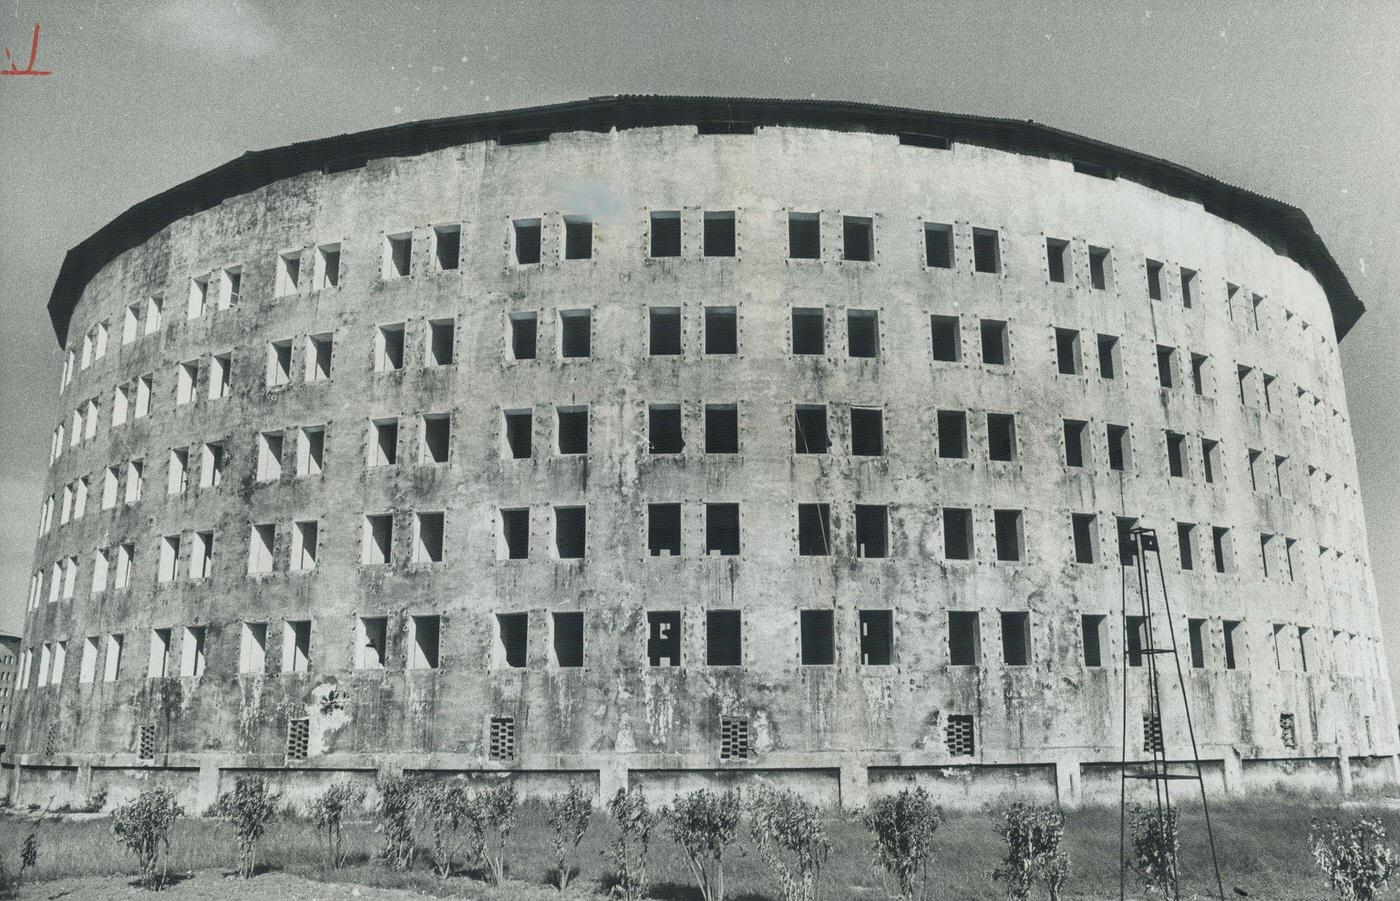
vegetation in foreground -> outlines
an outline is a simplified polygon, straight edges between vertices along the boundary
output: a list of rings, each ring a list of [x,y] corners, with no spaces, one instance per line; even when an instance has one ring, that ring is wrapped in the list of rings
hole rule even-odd
[[[411,889],[435,896],[491,899],[618,898],[674,901],[814,901],[818,899],[1102,899],[1118,896],[1118,808],[1088,807],[1064,811],[1012,802],[983,811],[941,810],[917,788],[879,800],[855,815],[820,809],[786,792],[763,788],[737,793],[692,792],[656,809],[638,792],[620,793],[598,808],[580,787],[547,802],[519,801],[509,781],[478,787],[461,780],[406,780],[397,786],[380,785],[378,808],[365,810],[362,793],[338,785],[303,812],[280,807],[265,785],[241,783],[201,818],[184,818],[173,798],[152,791],[109,816],[12,814],[0,816],[0,878],[12,886],[21,869],[27,882],[106,874],[157,889],[176,875],[211,868],[249,877],[271,869],[325,881]],[[1211,810],[1227,898],[1237,886],[1251,897],[1290,901],[1368,901],[1383,896],[1399,861],[1386,836],[1400,829],[1400,803],[1379,796],[1339,804],[1336,798],[1270,795],[1214,803]],[[1175,823],[1157,820],[1151,810],[1129,814],[1130,897],[1161,897],[1175,874],[1185,899],[1214,897],[1214,878],[1199,809],[1186,804]]]

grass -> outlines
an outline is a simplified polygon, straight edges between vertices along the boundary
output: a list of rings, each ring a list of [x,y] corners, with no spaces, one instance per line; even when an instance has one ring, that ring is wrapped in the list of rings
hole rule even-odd
[[[409,873],[390,873],[371,859],[379,843],[367,821],[347,825],[346,845],[352,852],[349,867],[328,871],[314,826],[303,820],[279,820],[270,827],[259,852],[263,867],[322,880],[418,890],[428,895],[521,901],[559,897],[544,883],[552,866],[551,835],[542,806],[524,805],[508,850],[510,883],[501,889],[487,886],[472,874],[439,880],[424,859]],[[1215,802],[1211,811],[1227,899],[1237,885],[1252,897],[1283,901],[1312,901],[1325,895],[1325,886],[1310,857],[1307,840],[1310,819],[1338,812],[1337,799],[1294,795],[1266,795]],[[987,815],[977,811],[948,811],[936,837],[935,897],[987,901],[1006,897],[988,877],[1003,852]],[[39,865],[30,879],[43,881],[75,876],[132,876],[136,863],[118,844],[106,816],[72,816],[39,820]],[[1065,836],[1073,866],[1069,898],[1099,900],[1118,896],[1118,808],[1087,807],[1069,811]],[[869,835],[854,817],[833,815],[827,825],[833,848],[823,879],[826,898],[879,899],[889,897],[871,853]],[[170,870],[177,873],[209,868],[234,869],[236,854],[231,827],[210,820],[180,820],[171,836]],[[1214,882],[1199,807],[1186,804],[1181,815],[1183,897],[1214,897]],[[662,826],[654,835],[648,863],[654,897],[663,901],[699,901],[684,862]],[[779,897],[776,883],[744,835],[728,853],[726,869],[731,901],[773,901]],[[616,832],[598,813],[577,855],[581,870],[576,882],[578,897],[604,897],[610,871],[601,852]],[[20,844],[37,823],[33,815],[11,814],[0,817],[0,855],[8,872],[17,870]],[[1377,817],[1391,836],[1400,836],[1400,804],[1375,797],[1346,802],[1343,815]]]

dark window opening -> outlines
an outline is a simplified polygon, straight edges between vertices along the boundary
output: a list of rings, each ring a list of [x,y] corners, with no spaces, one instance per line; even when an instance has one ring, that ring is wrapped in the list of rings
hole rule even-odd
[[[740,610],[709,610],[706,616],[706,662],[708,666],[742,666],[742,622]]]
[[[878,310],[848,310],[847,315],[848,337],[848,353],[851,358],[873,358],[878,356],[880,343]]]
[[[451,420],[449,414],[435,414],[425,416],[423,420],[423,442],[424,462],[434,464],[447,463],[450,455],[451,435]]]
[[[1223,630],[1223,641],[1225,656],[1225,669],[1230,670],[1236,669],[1235,636],[1241,624],[1239,621],[1231,621],[1227,620],[1222,622]]]
[[[537,336],[537,315],[533,312],[526,313],[512,313],[509,317],[511,336],[512,357],[517,360],[532,360],[536,358]]]
[[[1064,420],[1063,425],[1065,445],[1065,464],[1070,467],[1085,467],[1087,436],[1087,423],[1079,420]]]
[[[951,666],[980,666],[980,626],[978,613],[966,611],[948,611],[948,624],[949,660]]]
[[[1146,645],[1146,621],[1143,616],[1130,616],[1126,618],[1125,627],[1126,651],[1129,667],[1139,667],[1143,666],[1144,652]]]
[[[681,409],[679,405],[651,405],[648,412],[648,430],[649,454],[680,454],[683,450]]]
[[[505,666],[512,668],[525,668],[527,664],[528,640],[528,613],[511,613],[509,614],[497,614],[501,659]]]
[[[827,425],[827,409],[825,405],[798,405],[795,410],[795,452],[799,454],[823,454],[829,452],[830,443]]]
[[[1149,299],[1154,300],[1162,300],[1161,279],[1162,263],[1148,259],[1146,263],[1146,275]]]
[[[437,269],[441,271],[454,270],[459,269],[460,251],[460,228],[456,226],[434,228],[435,257]]]
[[[707,405],[705,409],[705,454],[737,454],[739,450],[738,433],[738,420],[737,407],[733,405]]]
[[[677,611],[649,611],[647,615],[648,623],[647,654],[649,665],[653,667],[680,667],[681,645],[681,613]]]
[[[1204,636],[1205,620],[1192,618],[1188,620],[1188,633],[1191,663],[1192,668],[1200,669],[1205,667],[1205,657]]]
[[[532,456],[532,443],[533,421],[532,412],[528,410],[522,411],[504,411],[504,418],[507,444],[511,457],[515,459],[526,459]]]
[[[1007,322],[998,320],[982,320],[980,325],[981,337],[981,349],[983,363],[987,365],[1007,365],[1010,356],[1009,331]]]
[[[588,259],[592,258],[593,224],[591,220],[585,217],[571,216],[565,215],[564,220],[565,237],[564,248],[564,256],[566,260]]]
[[[974,268],[976,272],[994,274],[1000,272],[999,233],[995,230],[979,228],[973,228]]]
[[[1204,395],[1204,371],[1207,360],[1206,356],[1193,353],[1191,357],[1192,381],[1194,393],[1198,396]]]
[[[1189,571],[1194,569],[1194,524],[1186,523],[1177,523],[1177,538],[1180,566],[1182,570]]]
[[[997,560],[1005,562],[1021,561],[1024,557],[1023,515],[1020,510],[994,510],[994,520]]]
[[[819,213],[810,213],[790,212],[789,217],[789,257],[795,259],[819,259],[821,255]]]
[[[884,558],[889,556],[889,510],[887,506],[856,504],[855,511],[856,544],[857,556],[863,558]]]
[[[1229,571],[1229,529],[1221,527],[1212,527],[1212,543],[1215,569],[1217,573],[1223,574]]]
[[[1215,460],[1218,444],[1217,442],[1209,439],[1202,439],[1201,445],[1202,449],[1203,479],[1205,483],[1210,484],[1214,482]]]
[[[1077,375],[1081,373],[1080,337],[1078,330],[1056,328],[1055,333],[1058,373],[1068,375]]]
[[[961,346],[960,323],[958,316],[935,315],[931,316],[932,339],[932,351],[934,360],[945,362],[957,362],[961,360]]]
[[[802,610],[800,614],[800,661],[803,666],[831,665],[835,662],[834,612],[830,610]]]
[[[432,366],[442,366],[451,365],[454,361],[455,320],[450,319],[429,321],[428,364]]]
[[[740,554],[740,512],[738,503],[710,503],[705,505],[705,552],[707,556],[717,555],[724,556]]]
[[[800,556],[827,556],[831,554],[831,525],[829,504],[798,504],[798,551]]]
[[[679,355],[682,351],[681,324],[680,308],[650,308],[649,313],[650,332],[649,337],[650,354],[654,356],[669,355]]]
[[[1107,248],[1089,247],[1089,254],[1091,285],[1095,290],[1107,290],[1109,286],[1110,274],[1110,252]]]
[[[1024,666],[1029,664],[1030,644],[1029,623],[1029,613],[1016,611],[1002,611],[1000,615],[1004,663],[1009,666]]]
[[[560,559],[580,559],[585,556],[586,546],[586,507],[555,507],[556,552]]]
[[[681,221],[679,211],[658,211],[650,213],[651,237],[651,256],[656,258],[679,257],[681,253]]]
[[[553,632],[553,647],[556,665],[561,668],[581,668],[584,664],[584,612],[572,611],[570,612],[556,612],[552,614]]]
[[[705,353],[711,355],[730,355],[737,354],[737,310],[732,307],[706,307],[704,324],[705,332]]]
[[[943,519],[945,558],[951,560],[970,560],[973,556],[973,527],[972,510],[964,508],[943,508]]]
[[[676,503],[648,504],[648,551],[651,556],[679,556],[681,552],[681,505]]]
[[[1102,378],[1111,380],[1117,378],[1119,367],[1119,339],[1115,336],[1099,334],[1097,340],[1100,374]]]
[[[883,456],[883,411],[878,408],[866,408],[852,407],[850,411],[851,431],[851,453],[855,456]]]
[[[1065,283],[1067,269],[1066,265],[1069,245],[1067,241],[1053,238],[1046,238],[1048,276],[1051,282],[1058,283]]]
[[[1167,346],[1157,345],[1156,349],[1157,365],[1159,377],[1159,383],[1162,388],[1172,388],[1174,384],[1174,363],[1175,349]]]
[[[557,413],[557,452],[562,455],[588,454],[589,410],[585,408],[558,408]]]
[[[440,651],[441,617],[434,615],[411,616],[414,656],[411,664],[412,668],[429,669],[438,669],[440,664]]]
[[[1097,668],[1102,666],[1102,631],[1106,617],[1102,615],[1082,615],[1081,620],[1081,626],[1084,654],[1084,663],[1086,667]]]
[[[1096,519],[1095,515],[1075,513],[1072,517],[1072,527],[1075,557],[1075,562],[1081,564],[1091,564],[1096,562],[1097,553],[1095,527]]]
[[[403,234],[386,237],[388,254],[384,275],[385,278],[406,276],[410,274],[412,254],[412,234]]]
[[[939,457],[947,459],[962,459],[968,457],[968,448],[966,422],[966,412],[959,410],[938,410],[937,415],[938,443]]]
[[[507,559],[527,559],[529,555],[529,509],[500,510],[503,536]]]
[[[1015,415],[1003,413],[987,413],[988,451],[990,461],[1009,462],[1016,460],[1016,444]]]
[[[516,262],[521,265],[535,264],[540,262],[541,244],[541,225],[539,219],[523,219],[513,221],[515,244]]]
[[[825,314],[823,308],[793,308],[792,313],[792,350],[793,354],[820,355],[825,353]]]
[[[1120,564],[1126,566],[1134,566],[1137,554],[1137,547],[1133,531],[1137,526],[1137,519],[1118,516],[1116,520],[1116,529],[1120,560]]]
[[[953,233],[951,225],[932,223],[925,223],[924,232],[926,256],[926,265],[930,268],[952,269],[954,263],[954,256]]]
[[[1166,436],[1169,470],[1169,476],[1179,478],[1184,477],[1184,469],[1183,448],[1185,436],[1179,433],[1167,432]]]
[[[1196,272],[1183,267],[1180,271],[1180,282],[1183,306],[1188,309],[1193,307],[1194,302],[1195,288]]]
[[[561,329],[561,356],[565,358],[586,358],[591,356],[591,310],[563,310],[559,312]]]
[[[860,636],[860,664],[868,666],[886,666],[892,664],[893,626],[893,612],[889,610],[862,610],[858,612]]]
[[[843,259],[847,261],[869,262],[873,260],[874,247],[873,220],[867,217],[843,216]]]
[[[704,217],[703,251],[705,257],[734,257],[736,252],[735,214],[731,212],[705,212]]]
[[[1129,456],[1129,432],[1127,426],[1108,424],[1107,429],[1107,443],[1110,469],[1116,471],[1123,471],[1127,468]]]

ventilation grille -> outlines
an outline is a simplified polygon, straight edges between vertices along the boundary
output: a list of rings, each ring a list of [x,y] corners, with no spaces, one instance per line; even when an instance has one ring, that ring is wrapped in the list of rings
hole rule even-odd
[[[1280,732],[1283,745],[1287,748],[1293,749],[1297,749],[1297,740],[1295,718],[1294,714],[1290,713],[1285,713],[1280,715]]]
[[[752,758],[753,754],[750,731],[750,721],[748,717],[721,716],[720,721],[720,760],[743,760]]]
[[[971,756],[975,755],[974,724],[972,715],[950,715],[947,722],[946,735],[946,742],[949,754],[953,756]]]
[[[515,721],[513,717],[494,717],[490,719],[489,732],[489,759],[508,761],[516,759],[516,734]]]
[[[50,723],[47,725],[44,752],[46,756],[52,756],[56,754],[58,737],[58,723]]]
[[[307,757],[309,745],[309,719],[288,720],[285,753],[286,759],[290,761],[303,760]]]
[[[1164,754],[1164,743],[1161,722],[1159,717],[1144,714],[1142,718],[1143,742],[1143,751],[1160,754]]]
[[[144,760],[153,760],[156,752],[156,727],[152,724],[144,724],[139,727],[138,746],[138,758]]]

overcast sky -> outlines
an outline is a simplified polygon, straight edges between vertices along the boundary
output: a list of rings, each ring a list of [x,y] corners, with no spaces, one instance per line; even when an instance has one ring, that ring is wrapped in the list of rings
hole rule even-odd
[[[1400,574],[1400,479],[1395,460],[1400,437],[1395,361],[1400,335],[1400,136],[1400,4],[1390,3],[954,3],[689,2],[348,3],[305,0],[279,4],[217,0],[0,0],[0,42],[24,65],[35,20],[42,24],[38,63],[48,77],[0,77],[0,421],[0,629],[21,626],[61,361],[44,307],[65,251],[131,205],[246,151],[401,122],[618,93],[666,93],[846,99],[1035,120],[1175,161],[1305,209],[1370,310],[1341,346],[1374,566],[1393,673],[1400,673],[1400,620],[1393,591]]]

